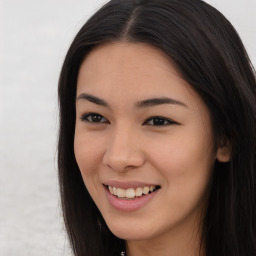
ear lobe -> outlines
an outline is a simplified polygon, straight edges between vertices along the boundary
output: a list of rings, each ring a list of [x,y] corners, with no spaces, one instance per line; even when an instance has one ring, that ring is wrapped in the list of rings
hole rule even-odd
[[[221,146],[223,147],[219,147],[217,151],[216,158],[219,162],[229,162],[231,159],[231,151],[229,147],[227,146]]]

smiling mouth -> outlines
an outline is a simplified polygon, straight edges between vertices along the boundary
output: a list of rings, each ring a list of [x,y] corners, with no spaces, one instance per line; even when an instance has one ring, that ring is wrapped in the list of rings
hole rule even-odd
[[[160,189],[160,186],[147,186],[143,187],[131,188],[126,189],[118,188],[110,186],[105,186],[109,191],[110,193],[118,198],[129,200],[142,197],[149,194],[154,192],[159,189]]]

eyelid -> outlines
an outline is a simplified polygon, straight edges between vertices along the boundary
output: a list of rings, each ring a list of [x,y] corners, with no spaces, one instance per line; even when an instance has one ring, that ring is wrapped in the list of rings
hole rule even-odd
[[[144,125],[159,126],[166,126],[175,124],[179,124],[171,119],[160,116],[153,116],[149,118],[147,118],[147,120],[142,124]],[[146,124],[150,121],[154,119],[159,119],[169,122],[166,124],[158,125],[150,124]]]
[[[96,124],[109,123],[109,122],[105,117],[98,113],[93,112],[89,112],[91,113],[88,113],[81,115],[80,120],[84,122],[87,122],[92,124]],[[87,119],[92,116],[93,116],[93,115],[102,117],[102,118],[106,120],[103,122],[102,121],[98,122],[90,121]]]
[[[160,127],[161,126],[166,126],[175,124],[179,124],[171,119],[165,117],[159,116],[152,116],[146,119],[146,121],[141,125],[147,125]],[[110,123],[105,117],[98,113],[94,112],[91,112],[81,115],[80,119],[81,121],[93,124],[97,124]],[[163,123],[165,124],[149,124],[149,121],[151,121],[155,119],[159,119],[165,122]],[[101,117],[105,121],[100,120],[99,122],[91,120],[89,120],[87,119],[91,117],[94,116],[92,115]]]

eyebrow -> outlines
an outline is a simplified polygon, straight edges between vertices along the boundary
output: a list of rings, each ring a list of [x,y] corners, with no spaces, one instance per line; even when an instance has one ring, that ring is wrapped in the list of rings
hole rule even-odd
[[[96,104],[99,105],[106,107],[110,108],[108,107],[110,107],[108,103],[102,99],[99,98],[95,96],[88,94],[83,93],[81,94],[77,97],[77,101],[80,100],[86,100],[88,101]]]
[[[136,107],[141,108],[156,106],[156,105],[169,104],[177,105],[187,107],[184,103],[178,100],[166,97],[159,97],[161,98],[157,98],[147,99],[136,103]]]
[[[136,108],[143,108],[155,106],[165,104],[170,104],[177,105],[185,107],[187,107],[187,105],[182,102],[178,100],[166,97],[161,97],[157,98],[153,98],[140,101],[135,104]],[[80,100],[86,100],[95,104],[106,107],[110,108],[110,105],[104,100],[92,95],[84,93],[82,93],[77,97],[77,101]]]

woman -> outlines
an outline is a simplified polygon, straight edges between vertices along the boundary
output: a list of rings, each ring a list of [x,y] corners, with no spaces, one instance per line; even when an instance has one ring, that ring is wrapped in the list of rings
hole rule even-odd
[[[64,219],[74,255],[102,256],[126,255],[130,256],[157,255],[251,256],[256,255],[255,164],[256,126],[256,86],[254,70],[238,35],[230,23],[214,8],[200,0],[112,0],[100,9],[81,29],[71,45],[64,62],[59,82],[60,124],[58,156],[60,186]]]

